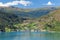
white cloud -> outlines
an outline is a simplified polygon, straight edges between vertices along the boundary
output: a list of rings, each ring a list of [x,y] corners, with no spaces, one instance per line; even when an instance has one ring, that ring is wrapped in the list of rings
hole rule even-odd
[[[56,5],[50,1],[47,3],[43,5]]]
[[[23,6],[27,6],[31,4],[33,2],[23,0],[17,1],[18,0],[14,1],[5,3],[1,2],[0,1],[0,6],[4,6],[7,7],[17,5],[22,4]]]
[[[20,5],[21,4],[25,6],[30,5],[32,3],[29,1],[20,1]]]
[[[53,3],[49,1],[47,4],[48,5],[53,5]]]

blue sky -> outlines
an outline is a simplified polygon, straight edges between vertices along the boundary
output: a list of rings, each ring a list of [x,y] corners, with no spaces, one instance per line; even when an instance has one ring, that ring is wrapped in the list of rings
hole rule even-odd
[[[24,8],[37,8],[47,6],[60,6],[60,0],[0,0],[0,6],[14,6]]]

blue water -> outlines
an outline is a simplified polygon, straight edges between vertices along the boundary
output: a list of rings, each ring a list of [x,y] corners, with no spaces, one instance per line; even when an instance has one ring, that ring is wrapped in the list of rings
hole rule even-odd
[[[4,33],[0,33],[0,40],[60,40],[60,33],[54,33],[42,32],[12,32],[6,33],[2,32]]]

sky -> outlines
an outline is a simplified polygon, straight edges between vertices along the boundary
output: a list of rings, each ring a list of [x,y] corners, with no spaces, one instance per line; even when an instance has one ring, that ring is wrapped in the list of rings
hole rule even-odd
[[[60,0],[0,0],[0,6],[6,7],[13,6],[23,8],[37,8],[47,6],[60,6]]]

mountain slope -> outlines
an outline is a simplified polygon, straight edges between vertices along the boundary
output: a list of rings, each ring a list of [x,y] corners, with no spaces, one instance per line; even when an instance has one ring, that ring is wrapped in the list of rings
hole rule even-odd
[[[5,31],[5,29],[6,27],[11,28],[13,28],[13,25],[17,23],[17,24],[22,22],[22,19],[20,18],[16,15],[12,13],[13,14],[9,13],[5,13],[0,11],[0,31]]]
[[[60,8],[52,7],[48,7],[35,9],[20,9],[22,8],[18,9],[20,8],[11,7],[5,8],[7,7],[0,7],[0,31],[5,32],[15,31],[28,30],[41,30],[54,31],[60,31],[60,17],[59,19],[60,15]]]
[[[40,24],[43,25],[43,28],[41,28],[49,31],[60,31],[60,8],[59,10],[55,10],[46,15],[41,17],[39,20]]]

